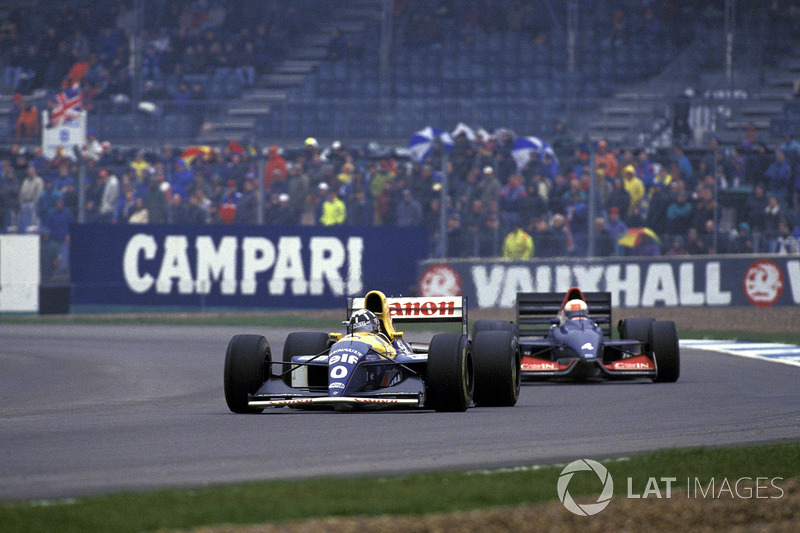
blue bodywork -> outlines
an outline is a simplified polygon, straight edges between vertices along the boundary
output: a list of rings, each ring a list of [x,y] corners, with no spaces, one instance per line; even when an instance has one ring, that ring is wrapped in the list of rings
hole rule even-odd
[[[401,405],[414,406],[424,406],[425,392],[424,376],[427,357],[426,353],[416,353],[410,344],[400,338],[390,341],[384,334],[364,333],[354,333],[343,337],[332,344],[328,350],[322,354],[293,356],[291,367],[276,375],[272,375],[253,396],[253,401],[262,401],[264,406],[328,407],[345,405],[377,408]],[[311,398],[315,401],[305,401]]]

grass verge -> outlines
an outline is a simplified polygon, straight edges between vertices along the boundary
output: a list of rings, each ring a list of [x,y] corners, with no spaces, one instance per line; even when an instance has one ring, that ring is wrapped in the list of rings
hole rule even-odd
[[[316,311],[292,311],[261,312],[233,311],[201,313],[195,312],[163,312],[143,313],[139,312],[108,314],[76,314],[43,316],[35,315],[0,315],[0,322],[19,324],[77,324],[100,325],[185,325],[208,326],[235,326],[245,328],[272,327],[317,329],[323,331],[342,331],[343,314],[335,311]],[[715,339],[748,342],[771,342],[800,345],[800,333],[784,332],[779,333],[718,330],[712,331],[681,328],[679,332],[682,339]],[[414,331],[426,331],[430,329],[430,324],[403,324],[403,330]],[[451,324],[436,324],[437,331],[458,331],[459,326]]]
[[[219,524],[254,524],[333,516],[419,515],[542,503],[555,499],[557,482],[564,465],[466,472],[438,472],[388,477],[333,478],[287,481],[271,481],[187,490],[162,490],[137,493],[123,493],[52,502],[8,502],[0,504],[0,530],[18,532],[70,532],[99,531],[132,532],[166,529],[188,529]],[[765,497],[781,497],[780,486],[788,479],[800,477],[800,442],[737,447],[670,449],[619,459],[602,460],[614,481],[615,498],[626,498],[631,486],[635,494],[644,495],[651,478],[675,478],[672,491],[686,491],[690,487],[696,488],[690,497],[699,498],[696,487],[701,487],[707,499],[746,496],[729,494],[723,487],[734,490],[735,481],[744,478],[767,478]],[[577,472],[569,484],[570,495],[598,495],[602,487],[597,476],[589,472]],[[661,481],[660,492],[664,496],[666,487]]]

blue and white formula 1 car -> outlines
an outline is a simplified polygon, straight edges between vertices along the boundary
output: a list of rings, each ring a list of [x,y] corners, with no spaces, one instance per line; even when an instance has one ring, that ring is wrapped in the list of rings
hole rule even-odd
[[[230,340],[225,358],[224,387],[227,405],[234,413],[258,413],[269,407],[320,408],[426,408],[438,411],[463,411],[472,406],[514,406],[518,398],[520,385],[520,354],[516,336],[513,331],[481,331],[468,338],[467,297],[387,298],[381,291],[371,291],[363,298],[348,299],[346,333],[298,332],[289,334],[285,341],[282,361],[273,361],[269,343],[262,335],[236,335]],[[410,343],[394,327],[394,322],[461,322],[461,331],[457,333],[438,333],[428,343]]]
[[[504,324],[514,329],[518,337],[522,354],[521,371],[525,379],[546,379],[567,378],[571,379],[602,378],[607,379],[648,378],[655,382],[675,382],[680,374],[679,342],[675,325],[673,321],[655,321],[650,318],[628,318],[618,323],[619,339],[612,338],[611,311],[611,295],[607,292],[583,292],[574,286],[563,295],[559,293],[517,293],[517,325]]]

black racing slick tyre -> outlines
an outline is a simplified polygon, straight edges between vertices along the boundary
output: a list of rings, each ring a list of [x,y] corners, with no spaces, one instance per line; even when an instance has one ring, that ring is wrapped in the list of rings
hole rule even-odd
[[[259,413],[264,410],[260,408],[249,408],[248,403],[249,395],[255,393],[270,376],[271,350],[266,338],[260,335],[244,334],[233,336],[227,347],[224,371],[224,390],[226,402],[231,411],[235,413]]]
[[[657,374],[653,381],[656,382],[675,382],[679,378],[680,372],[680,365],[679,344],[676,326],[674,322],[670,321],[655,321],[651,326],[651,331],[653,356],[656,363]]]
[[[486,331],[504,331],[515,332],[515,325],[510,322],[500,320],[480,319],[473,324],[472,335],[473,340],[479,332]]]
[[[651,318],[630,318],[620,321],[618,328],[619,335],[621,339],[629,339],[636,340],[647,346],[642,349],[646,351],[650,345],[651,340],[650,336],[651,324],[655,321]]]
[[[521,362],[519,346],[517,338],[513,331],[481,331],[473,337],[471,348],[475,378],[474,403],[479,406],[512,406],[516,404],[519,397],[521,378],[520,366]]]
[[[289,334],[285,340],[282,361],[285,363],[290,363],[293,356],[301,355],[319,355],[329,349],[329,334],[322,332],[295,332]],[[283,364],[282,376],[283,380],[287,385],[291,385],[291,376],[289,372],[291,368],[290,364]]]
[[[437,334],[430,341],[427,363],[427,381],[426,386],[427,396],[426,405],[437,411],[464,412],[472,401],[474,389],[474,371],[467,336],[455,333]]]

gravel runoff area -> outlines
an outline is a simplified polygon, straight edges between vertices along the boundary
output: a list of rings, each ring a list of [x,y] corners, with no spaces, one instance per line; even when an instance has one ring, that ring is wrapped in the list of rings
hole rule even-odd
[[[800,512],[800,480],[789,480],[779,485],[784,492],[780,499],[733,499],[726,495],[718,498],[689,498],[684,491],[675,491],[669,499],[630,499],[616,496],[601,513],[588,517],[578,516],[568,512],[558,500],[540,505],[421,516],[337,517],[251,526],[225,526],[196,529],[197,533],[296,533],[319,532],[356,533],[370,532],[427,533],[457,532],[462,533],[574,532],[587,533],[604,533],[609,531],[637,533],[645,530],[652,533],[683,531],[690,531],[698,533],[741,532],[795,533]],[[577,498],[578,503],[594,503],[592,499],[585,500]]]
[[[546,504],[423,516],[338,517],[252,526],[220,526],[194,530],[203,533],[298,533],[328,531],[340,533],[384,532],[427,533],[457,532],[496,533],[531,531],[602,533],[609,531],[630,532],[672,532],[682,530],[697,532],[747,532],[796,533],[800,514],[800,480],[790,480],[780,484],[785,494],[779,499],[688,498],[684,492],[676,492],[671,499],[632,499],[616,497],[605,511],[591,517],[581,517],[568,512],[558,500]],[[660,320],[674,320],[678,330],[710,331],[715,330],[767,333],[800,333],[800,306],[763,308],[677,308],[613,309],[614,320],[645,315]],[[470,320],[489,318],[514,320],[514,309],[470,310]],[[577,502],[593,503],[591,498],[584,501],[578,497]]]

